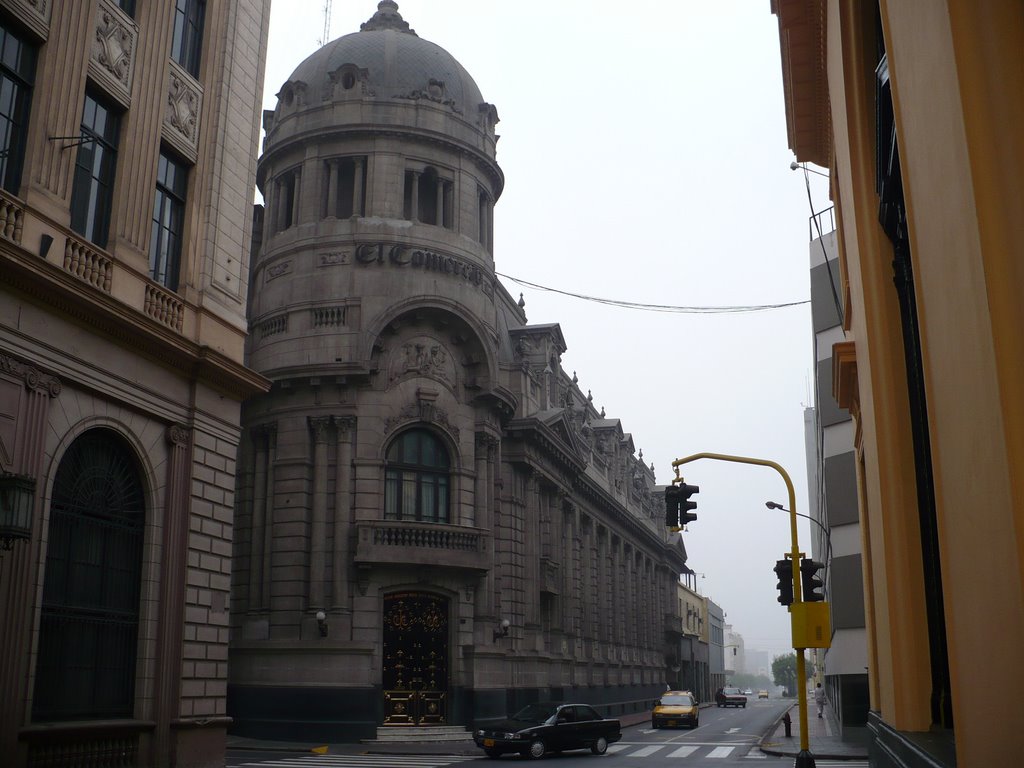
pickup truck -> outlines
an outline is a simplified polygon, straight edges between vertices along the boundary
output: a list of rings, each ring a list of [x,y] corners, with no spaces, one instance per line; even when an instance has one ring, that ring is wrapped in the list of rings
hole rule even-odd
[[[747,701],[746,697],[738,687],[726,687],[716,692],[716,703],[718,707],[724,707],[733,706],[745,708]]]

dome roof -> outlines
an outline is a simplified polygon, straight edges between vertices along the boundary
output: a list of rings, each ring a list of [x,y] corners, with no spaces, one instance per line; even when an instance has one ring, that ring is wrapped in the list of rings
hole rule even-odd
[[[290,83],[304,83],[310,94],[309,103],[316,103],[329,97],[337,82],[347,89],[359,87],[362,95],[377,99],[428,100],[449,107],[455,112],[473,121],[483,101],[480,90],[470,75],[453,56],[437,45],[419,37],[402,18],[394,0],[381,0],[376,13],[360,27],[362,31],[343,36],[325,45],[300,64],[289,79]]]

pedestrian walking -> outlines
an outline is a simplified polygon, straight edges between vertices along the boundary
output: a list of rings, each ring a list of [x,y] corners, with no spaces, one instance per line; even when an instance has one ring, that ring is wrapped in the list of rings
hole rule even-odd
[[[820,683],[818,683],[814,691],[814,699],[817,709],[817,714],[818,718],[822,718],[825,704],[825,692]]]

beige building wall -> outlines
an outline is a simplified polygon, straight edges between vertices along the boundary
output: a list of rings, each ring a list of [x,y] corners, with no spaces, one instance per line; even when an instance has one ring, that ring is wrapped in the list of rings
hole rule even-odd
[[[0,24],[34,54],[23,143],[4,159],[24,164],[20,181],[0,189],[0,469],[32,481],[31,535],[0,557],[0,689],[0,752],[14,765],[130,764],[151,766],[222,765],[225,740],[230,563],[240,403],[268,384],[243,364],[252,201],[269,2],[206,2],[195,75],[172,57],[174,1],[136,2],[133,16],[112,0],[1,0]],[[126,666],[127,703],[111,715],[99,696],[84,704],[72,694],[41,707],[37,682],[54,663],[53,600],[71,600],[48,566],[65,530],[55,521],[66,514],[65,486],[114,488],[119,479],[139,484],[141,509],[125,510],[141,520],[139,557],[130,563],[114,559],[111,538],[85,520],[105,508],[83,490],[71,498],[78,540],[77,580],[138,579],[139,603],[126,606],[129,645],[123,650],[137,660]],[[107,240],[102,245],[74,224],[75,165],[96,147],[81,129],[87,92],[120,117]],[[181,264],[174,289],[150,269],[159,155],[163,150],[187,169],[181,220]],[[119,450],[128,464],[90,467],[69,463],[84,438]],[[103,668],[120,649],[100,646],[86,661],[88,685],[98,692],[120,687]],[[93,636],[87,620],[79,618],[69,634],[84,648]],[[99,622],[120,622],[124,616],[98,607]],[[77,691],[82,679],[66,676],[59,687]]]

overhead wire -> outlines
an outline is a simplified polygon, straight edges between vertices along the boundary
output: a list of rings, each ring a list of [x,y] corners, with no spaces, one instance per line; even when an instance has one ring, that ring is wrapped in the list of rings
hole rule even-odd
[[[771,304],[703,306],[669,305],[627,301],[594,296],[568,291],[539,284],[509,275],[497,272],[494,274],[523,286],[539,290],[558,294],[582,300],[620,308],[654,312],[692,314],[730,314],[768,311],[809,304],[810,300],[804,300]]]

